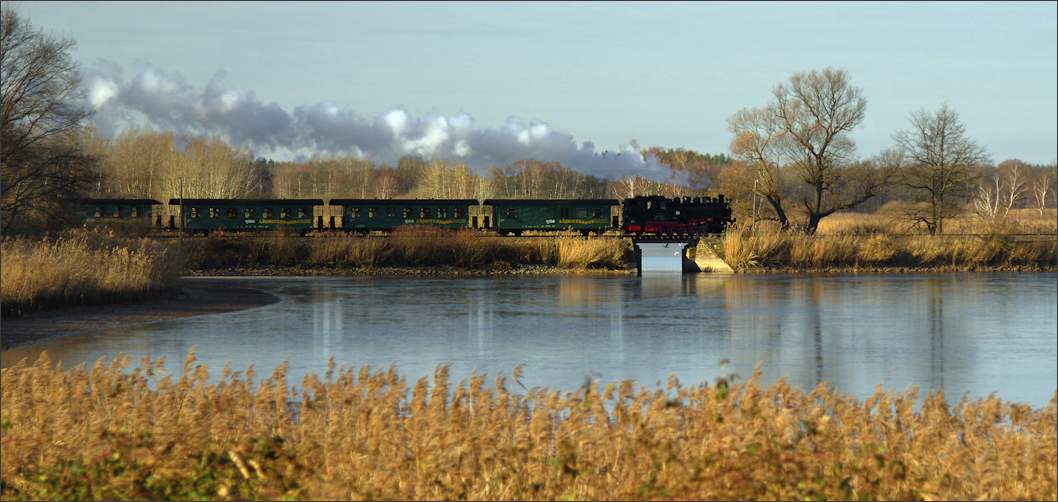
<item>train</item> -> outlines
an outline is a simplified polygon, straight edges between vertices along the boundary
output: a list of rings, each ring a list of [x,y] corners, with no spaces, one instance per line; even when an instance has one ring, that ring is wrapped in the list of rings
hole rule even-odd
[[[575,231],[586,235],[614,231],[638,237],[687,237],[720,233],[733,222],[730,200],[723,197],[667,197],[655,195],[622,199],[408,199],[231,199],[175,198],[167,202],[171,209],[154,199],[69,199],[65,201],[76,219],[88,225],[100,224],[142,226],[162,230],[207,234],[217,231],[236,232],[284,229],[293,233],[340,232],[366,234],[373,232],[388,232],[408,225],[449,229],[476,229],[520,237],[525,232]]]

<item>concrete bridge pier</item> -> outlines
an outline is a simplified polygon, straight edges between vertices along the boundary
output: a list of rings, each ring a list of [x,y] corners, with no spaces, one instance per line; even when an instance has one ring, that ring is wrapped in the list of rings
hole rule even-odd
[[[683,248],[683,269],[684,273],[734,273],[734,271],[726,262],[719,258],[713,250],[706,244],[700,240],[694,245],[689,245]]]

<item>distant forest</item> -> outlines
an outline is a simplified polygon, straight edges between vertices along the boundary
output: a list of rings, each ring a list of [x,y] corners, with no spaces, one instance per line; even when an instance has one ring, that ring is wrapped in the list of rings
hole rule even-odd
[[[325,155],[301,162],[281,162],[253,158],[247,150],[234,148],[220,138],[177,138],[175,134],[134,127],[113,138],[85,137],[86,152],[98,160],[96,183],[87,195],[95,197],[123,197],[152,198],[163,202],[182,196],[188,198],[430,198],[626,198],[639,195],[696,196],[724,194],[736,201],[736,210],[750,211],[756,173],[749,165],[724,154],[708,154],[680,148],[649,147],[639,150],[644,156],[652,155],[673,170],[674,178],[666,183],[636,176],[615,181],[582,174],[569,167],[529,159],[477,171],[458,161],[425,160],[419,157],[403,157],[394,165],[339,155]],[[980,166],[978,196],[989,194],[1009,209],[1054,207],[1055,165],[1034,165],[1008,159],[995,166]],[[914,200],[908,189],[896,184],[855,209],[862,212],[873,212],[887,203]],[[972,204],[975,193],[969,193],[963,203]],[[768,209],[758,202],[758,211],[765,215]],[[174,144],[186,145],[181,152],[174,150]],[[1042,200],[1034,195],[1043,192]],[[868,165],[876,160],[861,161]]]

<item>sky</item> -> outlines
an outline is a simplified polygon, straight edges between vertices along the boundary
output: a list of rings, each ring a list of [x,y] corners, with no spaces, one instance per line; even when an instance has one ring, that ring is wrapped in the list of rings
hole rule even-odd
[[[330,152],[394,163],[401,154],[464,161],[475,167],[508,163],[523,158],[560,162],[583,172],[611,177],[633,174],[660,176],[655,160],[632,154],[631,144],[730,154],[726,119],[742,108],[764,106],[774,99],[773,89],[797,72],[843,67],[867,100],[866,119],[851,134],[863,159],[895,145],[891,135],[910,126],[909,115],[920,110],[935,111],[944,103],[959,113],[968,135],[986,148],[995,163],[1014,158],[1031,163],[1054,163],[1058,152],[1058,2],[953,3],[741,2],[492,3],[414,2],[315,3],[191,2],[7,2],[34,25],[77,40],[73,55],[81,63],[85,92],[101,134],[112,134],[133,123],[193,134],[218,134],[258,156],[290,161]]]

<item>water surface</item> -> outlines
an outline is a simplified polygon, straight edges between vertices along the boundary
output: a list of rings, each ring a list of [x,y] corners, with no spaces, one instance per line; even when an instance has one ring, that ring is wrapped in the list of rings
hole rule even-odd
[[[765,384],[786,375],[791,384],[811,388],[824,381],[840,392],[867,397],[880,382],[886,391],[919,385],[922,391],[944,389],[950,401],[981,398],[996,390],[1001,398],[1042,406],[1055,394],[1058,352],[1058,273],[999,274],[973,273],[839,276],[785,275],[646,274],[642,277],[581,276],[428,278],[230,278],[237,286],[258,288],[283,296],[282,302],[253,310],[172,320],[69,338],[3,352],[3,367],[46,349],[66,367],[121,353],[167,357],[166,369],[177,374],[190,347],[197,345],[198,357],[218,374],[227,360],[239,371],[254,363],[260,380],[286,358],[290,361],[289,381],[297,384],[307,372],[325,373],[328,356],[347,366],[388,366],[392,361],[411,381],[430,374],[439,363],[450,364],[455,382],[476,372],[508,375],[517,364],[524,364],[523,385],[575,390],[588,379],[606,382],[633,379],[650,389],[673,374],[684,384],[711,382],[722,373],[718,362],[729,358],[727,370],[748,377],[759,362]]]

